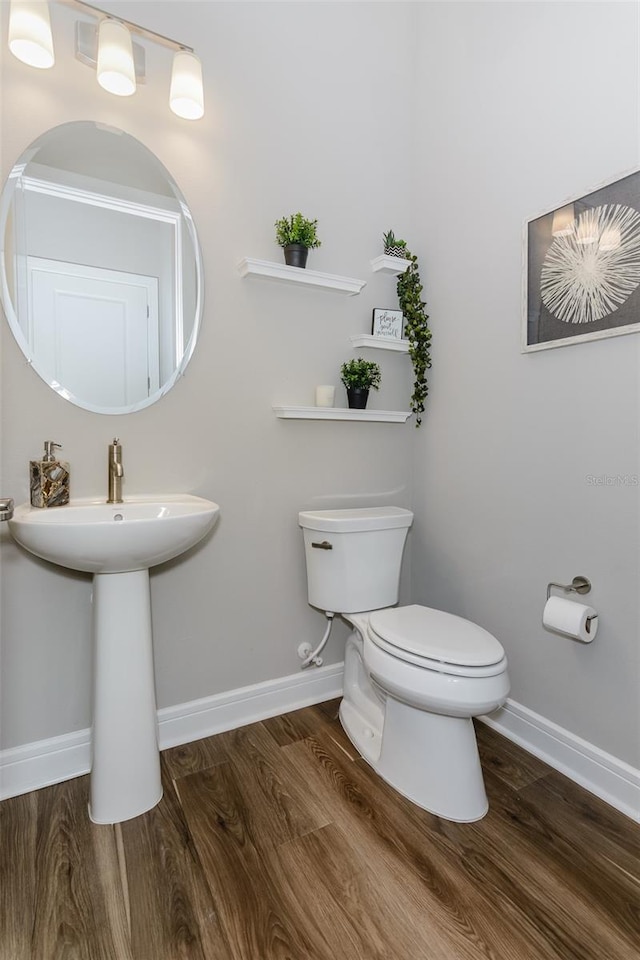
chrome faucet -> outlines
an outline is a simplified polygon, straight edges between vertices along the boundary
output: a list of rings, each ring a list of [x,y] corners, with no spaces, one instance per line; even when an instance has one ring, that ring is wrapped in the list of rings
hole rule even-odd
[[[108,496],[107,503],[119,503],[123,502],[122,493],[122,479],[124,476],[124,471],[122,463],[122,447],[118,438],[114,438],[108,449]]]

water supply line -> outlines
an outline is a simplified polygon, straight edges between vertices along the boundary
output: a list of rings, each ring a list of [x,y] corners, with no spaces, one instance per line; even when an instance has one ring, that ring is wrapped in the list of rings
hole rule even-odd
[[[311,652],[309,644],[301,644],[298,650],[299,655],[305,658],[301,666],[301,670],[313,664],[318,667],[322,666],[323,661],[319,654],[324,648],[328,640],[330,635],[335,614],[333,612],[325,611],[325,615],[328,621],[326,629],[322,639],[316,649]]]

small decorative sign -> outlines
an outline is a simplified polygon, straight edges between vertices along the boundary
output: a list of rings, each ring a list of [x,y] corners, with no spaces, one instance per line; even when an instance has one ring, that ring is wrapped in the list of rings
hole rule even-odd
[[[404,317],[401,310],[391,309],[374,308],[373,312],[372,335],[378,337],[397,340],[402,339]]]

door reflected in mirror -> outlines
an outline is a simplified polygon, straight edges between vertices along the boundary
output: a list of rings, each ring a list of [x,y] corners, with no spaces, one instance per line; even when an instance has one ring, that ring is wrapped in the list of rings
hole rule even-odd
[[[59,394],[82,408],[101,413],[120,414],[136,411],[156,401],[169,390],[189,362],[196,343],[202,311],[202,262],[193,219],[177,184],[152,152],[131,136],[115,128],[91,122],[72,122],[52,129],[35,141],[15,164],[3,189],[0,211],[0,268],[3,308],[14,336],[33,369]]]

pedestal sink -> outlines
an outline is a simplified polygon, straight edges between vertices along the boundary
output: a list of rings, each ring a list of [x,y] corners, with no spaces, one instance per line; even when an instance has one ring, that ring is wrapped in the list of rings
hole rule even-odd
[[[217,503],[187,494],[149,498],[129,498],[121,504],[107,504],[92,500],[76,500],[65,506],[39,510],[25,503],[17,507],[9,524],[14,539],[33,554],[57,564],[93,574],[94,674],[91,778],[89,816],[94,823],[116,823],[135,817],[154,807],[162,795],[158,746],[149,583],[149,568],[181,554],[202,539],[213,527],[220,511]]]

